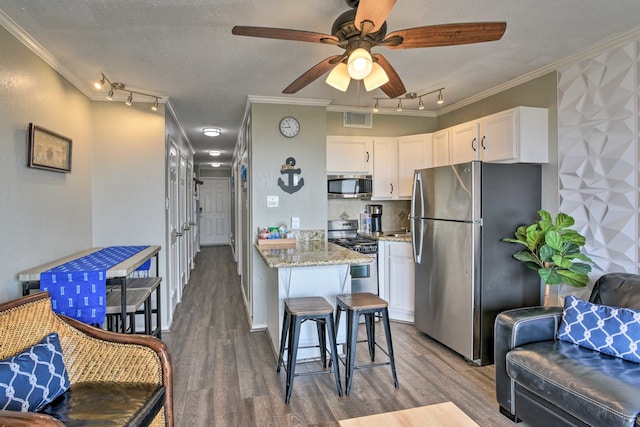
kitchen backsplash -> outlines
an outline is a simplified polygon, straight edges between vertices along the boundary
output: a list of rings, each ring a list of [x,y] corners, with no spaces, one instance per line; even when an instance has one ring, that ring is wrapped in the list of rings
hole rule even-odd
[[[382,227],[383,231],[398,231],[409,227],[410,201],[373,201],[359,200],[337,199],[328,199],[328,220],[339,219],[359,219],[361,214],[365,209],[367,204],[377,204],[382,205]]]

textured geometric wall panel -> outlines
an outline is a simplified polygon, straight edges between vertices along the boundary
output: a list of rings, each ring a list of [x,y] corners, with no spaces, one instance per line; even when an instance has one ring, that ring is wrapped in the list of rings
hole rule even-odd
[[[559,70],[558,78],[559,168],[559,179],[560,211],[576,217],[576,226],[587,238],[586,251],[596,263],[591,279],[599,277],[603,272],[623,271],[639,274],[640,250],[639,178],[640,174],[639,160],[640,100],[640,42],[635,41]],[[581,296],[588,295],[587,291],[576,291],[564,285],[560,292],[561,296],[570,293]]]

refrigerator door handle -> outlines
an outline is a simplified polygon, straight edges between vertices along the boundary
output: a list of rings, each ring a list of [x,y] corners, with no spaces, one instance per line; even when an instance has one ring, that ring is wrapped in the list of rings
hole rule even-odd
[[[414,176],[413,188],[411,202],[411,218],[419,218],[423,217],[424,213],[424,201],[422,196],[423,194],[422,181],[422,177],[420,173],[415,173]],[[420,209],[420,213],[416,216],[416,196],[419,195],[421,204]]]
[[[413,230],[412,237],[412,245],[413,249],[414,263],[419,264],[421,263],[422,253],[424,238],[424,219],[414,220],[415,229]]]

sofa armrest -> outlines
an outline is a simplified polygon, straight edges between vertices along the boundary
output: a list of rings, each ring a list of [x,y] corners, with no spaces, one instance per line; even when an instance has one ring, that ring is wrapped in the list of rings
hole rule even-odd
[[[551,340],[555,339],[558,326],[561,320],[563,307],[527,307],[504,311],[497,316],[494,326],[494,352],[496,383],[496,397],[502,411],[506,416],[505,409],[514,418],[515,411],[514,402],[514,385],[506,370],[506,354],[514,348],[530,343]]]
[[[0,410],[0,426],[23,427],[63,427],[66,425],[51,416],[43,414],[31,412],[22,412],[16,411]]]

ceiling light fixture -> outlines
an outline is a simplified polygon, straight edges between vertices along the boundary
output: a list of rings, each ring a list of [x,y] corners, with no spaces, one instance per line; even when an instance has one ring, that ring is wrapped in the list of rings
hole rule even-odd
[[[101,80],[98,81],[94,83],[95,88],[99,90],[104,86],[105,82],[105,77],[103,73],[102,76]]]
[[[378,88],[389,82],[389,78],[383,68],[377,63],[373,63],[371,72],[368,76],[364,78],[364,84],[366,91],[370,91]]]
[[[99,90],[105,86],[109,86],[109,91],[106,97],[107,100],[113,100],[114,94],[119,91],[128,92],[129,95],[125,102],[128,107],[133,103],[133,94],[140,95],[152,99],[153,103],[150,110],[157,111],[162,98],[158,96],[139,91],[126,88],[125,84],[118,82],[112,82],[101,72],[101,79],[94,83],[95,88]]]
[[[211,157],[212,156],[216,157],[221,155],[221,151],[219,150],[209,150],[208,153]]]
[[[348,71],[348,66],[344,63],[338,63],[329,74],[325,82],[336,89],[345,92],[349,85],[351,77]]]
[[[206,136],[212,137],[216,137],[220,135],[221,133],[221,129],[215,128],[207,128],[203,129],[203,134]]]
[[[370,75],[373,68],[373,64],[372,59],[370,53],[366,50],[362,48],[356,48],[350,55],[347,62],[348,72],[352,79],[361,80]]]
[[[396,109],[397,112],[403,112],[403,107],[402,100],[408,101],[406,100],[412,101],[417,99],[417,109],[421,111],[425,109],[425,105],[423,99],[423,97],[431,94],[438,93],[436,104],[443,104],[444,102],[443,93],[444,87],[440,88],[432,91],[421,94],[420,95],[414,92],[407,93],[401,98],[392,98],[392,100],[398,99],[398,103]],[[389,101],[389,98],[375,98],[375,104],[373,108],[373,112],[379,112],[380,108],[380,101]]]
[[[211,165],[212,167],[217,168],[221,166],[221,163],[217,162],[212,162]]]

